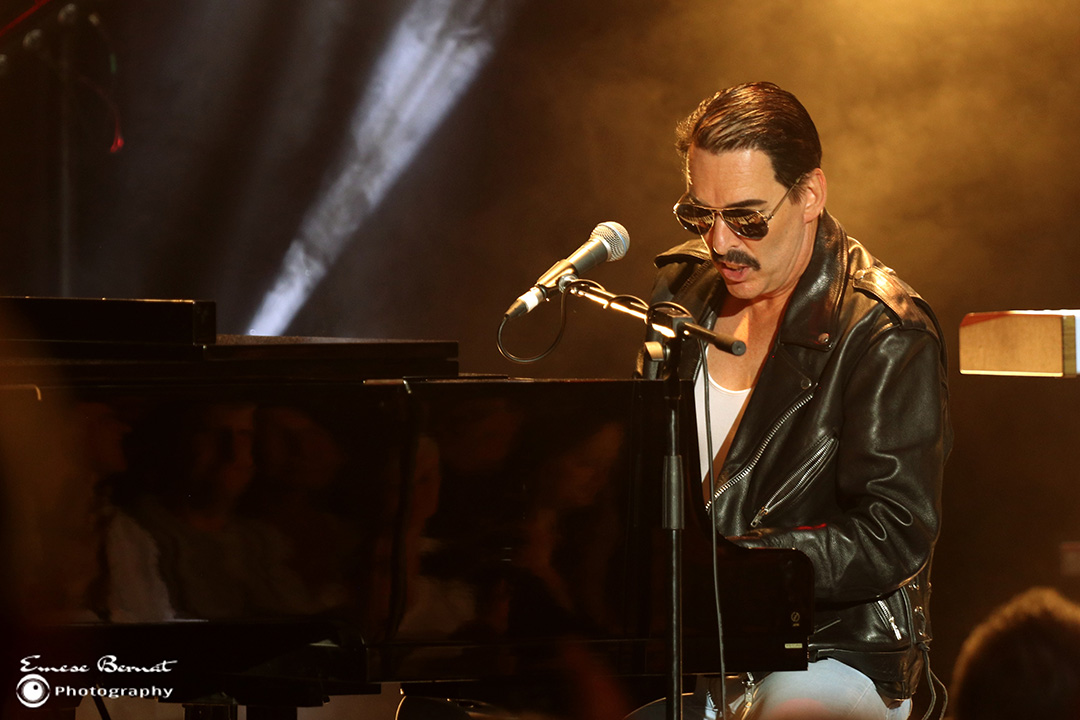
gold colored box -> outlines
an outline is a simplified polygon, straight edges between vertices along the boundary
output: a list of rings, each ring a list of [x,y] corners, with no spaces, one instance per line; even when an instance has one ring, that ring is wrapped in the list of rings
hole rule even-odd
[[[963,318],[960,328],[960,369],[963,374],[1052,377],[1075,377],[1077,373],[1077,347],[1076,320],[1080,310],[1056,310],[1052,311],[1009,311],[969,313]]]

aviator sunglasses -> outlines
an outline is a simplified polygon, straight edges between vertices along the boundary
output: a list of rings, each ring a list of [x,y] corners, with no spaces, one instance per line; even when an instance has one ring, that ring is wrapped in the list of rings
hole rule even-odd
[[[768,224],[794,189],[804,179],[805,175],[800,175],[769,214],[765,215],[760,211],[747,208],[717,208],[701,205],[692,201],[689,191],[683,195],[675,205],[673,211],[682,226],[692,233],[704,236],[714,225],[716,216],[720,217],[734,233],[744,238],[754,240],[764,238],[770,229]]]

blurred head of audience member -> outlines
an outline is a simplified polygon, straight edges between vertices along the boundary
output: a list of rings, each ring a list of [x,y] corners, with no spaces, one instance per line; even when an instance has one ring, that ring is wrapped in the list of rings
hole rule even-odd
[[[1041,720],[1075,720],[1080,717],[1080,605],[1071,602],[1051,588],[1034,588],[1017,596],[996,610],[968,636],[962,647],[955,666],[950,702],[955,720],[984,720],[1034,718]]]

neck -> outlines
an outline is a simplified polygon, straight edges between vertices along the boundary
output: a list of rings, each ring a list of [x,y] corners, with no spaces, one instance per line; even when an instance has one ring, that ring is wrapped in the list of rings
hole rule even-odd
[[[741,299],[728,295],[722,304],[721,316],[745,316],[759,322],[777,319],[782,315],[792,294],[794,288],[793,286],[780,292],[750,299]]]

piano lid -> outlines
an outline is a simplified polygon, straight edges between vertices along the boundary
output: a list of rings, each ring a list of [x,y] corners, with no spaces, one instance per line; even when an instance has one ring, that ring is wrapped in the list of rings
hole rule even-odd
[[[233,380],[242,377],[302,380],[347,380],[413,377],[452,377],[458,374],[458,345],[454,341],[217,335],[215,303],[207,301],[178,300],[0,297],[0,385],[65,381],[84,383],[100,382]]]

